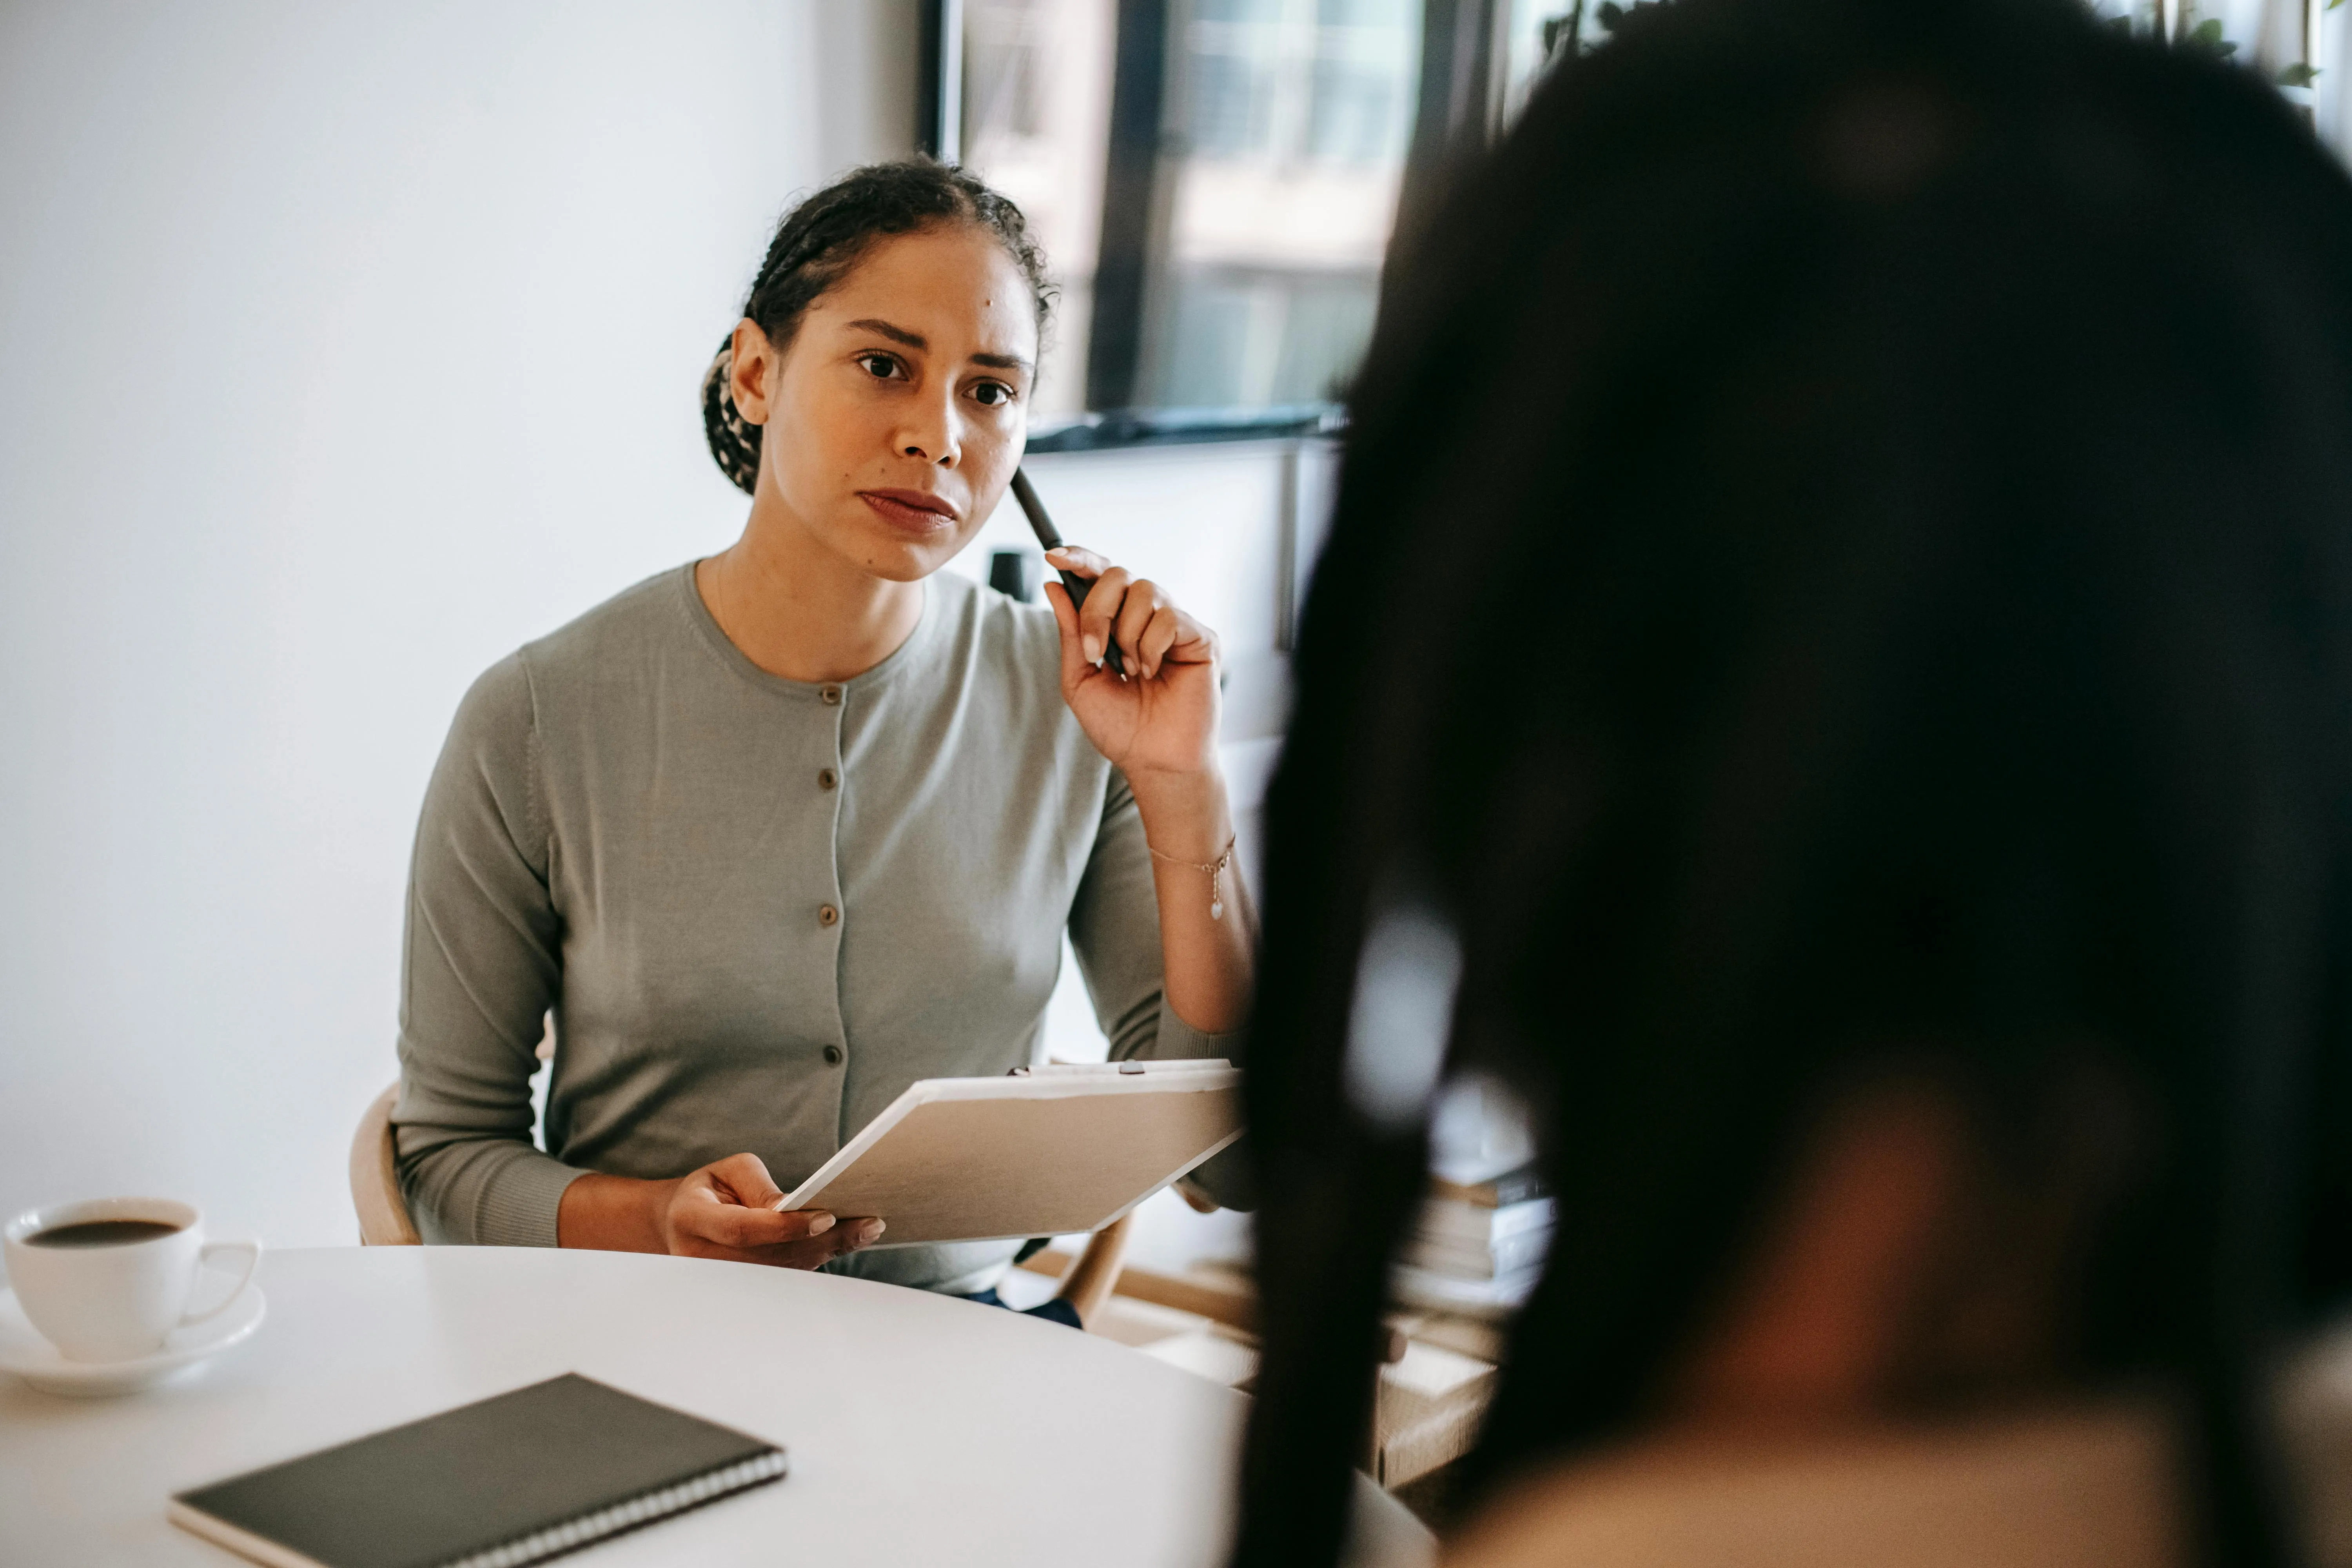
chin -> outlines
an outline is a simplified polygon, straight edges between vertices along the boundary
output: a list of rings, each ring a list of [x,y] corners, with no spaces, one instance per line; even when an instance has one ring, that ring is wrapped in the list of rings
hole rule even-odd
[[[947,557],[931,558],[907,552],[905,559],[876,561],[867,563],[866,568],[873,575],[887,581],[905,583],[920,581],[929,576],[945,564]]]
[[[847,552],[866,572],[889,582],[917,582],[932,574],[952,559],[969,541],[966,531],[953,527],[941,528],[929,537],[910,537],[901,530],[861,528]]]
[[[865,571],[886,581],[905,583],[919,581],[934,574],[950,561],[961,547],[962,541],[945,542],[939,545],[918,544],[902,540],[880,541],[861,541],[863,547],[855,557]]]

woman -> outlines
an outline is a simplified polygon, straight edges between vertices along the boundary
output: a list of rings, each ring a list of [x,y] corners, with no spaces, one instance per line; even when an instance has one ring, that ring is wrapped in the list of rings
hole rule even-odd
[[[2318,1474],[2340,1506],[2305,1511],[2269,1387],[2279,1363],[2352,1278],[2352,223],[2346,174],[2258,76],[2105,28],[2069,0],[1672,0],[1630,13],[1612,43],[1561,68],[1390,275],[1299,649],[1297,717],[1269,801],[1266,951],[1249,1109],[1265,1197],[1256,1223],[1264,1339],[1237,1562],[1305,1568],[1333,1562],[1370,1402],[1386,1268],[1423,1186],[1423,1098],[1447,1065],[1503,1074],[1536,1110],[1558,1217],[1547,1271],[1514,1326],[1450,1550],[1468,1564],[2249,1563],[2348,1560],[2342,1461]]]
[[[1021,458],[1049,289],[1018,210],[968,174],[919,160],[859,169],[785,217],[704,390],[713,455],[752,500],[742,538],[723,552],[645,582],[491,668],[466,696],[425,798],[412,873],[396,1124],[403,1189],[427,1240],[660,1251],[848,1272],[967,1296],[991,1292],[1014,1247],[992,1242],[852,1253],[883,1236],[888,1218],[778,1211],[776,1203],[919,1078],[999,1074],[1032,1059],[1067,929],[1115,1057],[1234,1057],[1250,992],[1250,920],[1231,864],[1234,830],[1216,757],[1216,640],[1155,586],[1080,549],[1053,561],[1095,584],[1079,611],[1052,584],[1053,619],[940,571],[998,505]],[[529,1078],[546,1011],[555,1039],[542,1152],[532,1145]]]

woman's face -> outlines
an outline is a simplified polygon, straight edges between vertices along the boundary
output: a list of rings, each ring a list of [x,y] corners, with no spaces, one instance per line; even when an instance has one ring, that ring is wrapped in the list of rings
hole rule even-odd
[[[788,524],[806,531],[809,542],[877,576],[915,581],[939,569],[970,540],[998,503],[1023,454],[1038,342],[1033,294],[1019,269],[992,236],[961,222],[878,240],[841,281],[813,302],[782,357],[748,319],[737,327],[733,374],[736,402],[746,419],[764,425],[758,500],[773,494]]]

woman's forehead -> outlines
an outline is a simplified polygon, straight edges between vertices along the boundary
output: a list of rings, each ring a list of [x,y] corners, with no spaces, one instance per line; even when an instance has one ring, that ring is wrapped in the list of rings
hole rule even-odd
[[[959,224],[887,237],[875,243],[841,280],[812,304],[811,310],[842,322],[884,321],[923,339],[923,348],[958,356],[974,353],[1013,356],[1034,363],[1037,336],[1034,300],[1022,270],[993,237],[974,226]]]

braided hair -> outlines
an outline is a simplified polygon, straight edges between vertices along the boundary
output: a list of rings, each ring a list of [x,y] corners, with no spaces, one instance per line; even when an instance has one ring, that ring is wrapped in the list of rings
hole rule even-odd
[[[740,313],[756,323],[779,353],[788,346],[810,304],[840,281],[877,239],[945,224],[972,224],[998,239],[1029,284],[1041,334],[1055,294],[1046,276],[1044,253],[1031,237],[1020,208],[966,170],[920,156],[857,168],[794,205],[782,219]],[[764,427],[744,420],[731,395],[732,331],[722,342],[702,382],[702,404],[707,442],[719,467],[746,495],[754,491]]]

